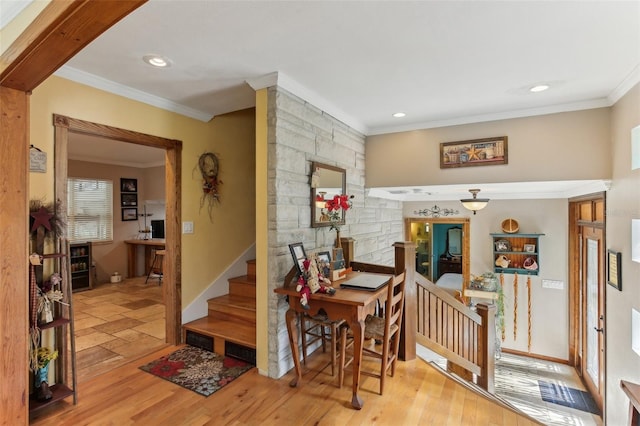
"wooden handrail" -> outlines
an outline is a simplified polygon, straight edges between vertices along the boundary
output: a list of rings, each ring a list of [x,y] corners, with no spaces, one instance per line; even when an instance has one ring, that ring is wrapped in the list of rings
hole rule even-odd
[[[477,313],[463,304],[448,292],[429,281],[419,274],[415,274],[417,290],[417,340],[427,348],[444,357],[449,361],[478,376],[477,384],[489,392],[494,394],[495,344],[495,305],[477,304]]]

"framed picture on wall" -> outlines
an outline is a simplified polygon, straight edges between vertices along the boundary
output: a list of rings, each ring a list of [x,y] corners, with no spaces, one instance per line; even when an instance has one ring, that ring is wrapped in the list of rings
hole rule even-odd
[[[120,179],[121,183],[121,193],[137,193],[137,179],[129,178],[122,178]]]
[[[608,284],[612,286],[621,291],[621,253],[611,250],[607,250],[607,280]]]
[[[124,207],[136,207],[137,205],[137,193],[122,193],[121,196],[121,206]]]
[[[122,208],[122,221],[134,221],[138,219],[137,208]]]

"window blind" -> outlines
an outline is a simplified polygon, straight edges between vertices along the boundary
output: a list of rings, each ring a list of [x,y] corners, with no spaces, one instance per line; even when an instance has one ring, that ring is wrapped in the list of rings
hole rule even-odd
[[[113,183],[109,180],[78,178],[68,178],[67,190],[68,198],[68,238],[72,241],[113,241]]]

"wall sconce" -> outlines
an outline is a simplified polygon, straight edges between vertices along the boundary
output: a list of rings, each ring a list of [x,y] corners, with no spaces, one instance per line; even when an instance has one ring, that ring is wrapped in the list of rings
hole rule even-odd
[[[482,209],[486,207],[486,206],[490,200],[486,198],[483,199],[477,198],[477,195],[480,191],[480,189],[471,189],[468,191],[472,194],[472,198],[462,199],[460,200],[463,206],[467,209],[473,211],[474,216],[477,211]]]

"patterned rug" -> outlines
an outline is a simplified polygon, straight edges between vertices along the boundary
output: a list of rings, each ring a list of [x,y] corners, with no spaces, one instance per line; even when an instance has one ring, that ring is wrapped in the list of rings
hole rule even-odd
[[[209,396],[223,387],[254,366],[238,359],[227,357],[191,346],[187,346],[140,367],[144,371],[179,385],[204,396]]]

